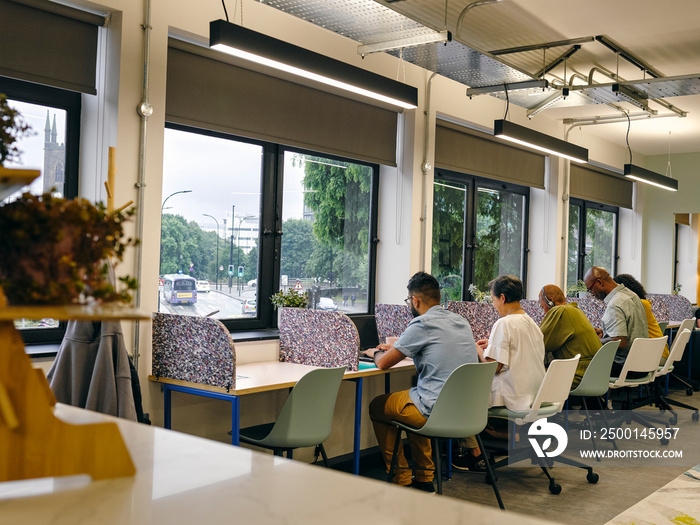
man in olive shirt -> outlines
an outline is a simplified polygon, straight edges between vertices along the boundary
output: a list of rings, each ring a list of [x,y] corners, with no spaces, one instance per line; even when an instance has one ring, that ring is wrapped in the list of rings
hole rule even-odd
[[[601,346],[601,341],[585,314],[577,307],[576,303],[567,303],[565,295],[557,285],[545,285],[539,293],[539,302],[545,313],[540,328],[544,336],[545,351],[552,354],[555,359],[568,359],[580,354],[580,358],[572,386],[572,388],[578,386],[591,360]]]
[[[605,311],[602,318],[603,330],[595,329],[603,343],[613,340],[620,341],[614,360],[611,376],[619,376],[632,344],[637,337],[648,338],[648,327],[644,308],[638,296],[629,290],[623,284],[618,285],[604,268],[593,266],[584,277],[584,282],[589,292],[605,303]],[[647,375],[640,372],[629,372],[628,377],[633,378]]]

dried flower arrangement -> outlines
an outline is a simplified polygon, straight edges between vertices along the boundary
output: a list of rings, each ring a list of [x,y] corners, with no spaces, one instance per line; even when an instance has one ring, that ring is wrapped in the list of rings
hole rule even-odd
[[[0,284],[11,304],[62,304],[96,302],[131,302],[130,290],[138,288],[136,280],[127,276],[118,278],[122,286],[112,285],[108,279],[110,258],[114,263],[122,260],[126,248],[138,244],[137,240],[125,237],[122,224],[135,213],[133,209],[108,213],[102,203],[94,205],[84,199],[69,200],[55,197],[48,193],[38,196],[25,192],[18,200],[0,206]]]

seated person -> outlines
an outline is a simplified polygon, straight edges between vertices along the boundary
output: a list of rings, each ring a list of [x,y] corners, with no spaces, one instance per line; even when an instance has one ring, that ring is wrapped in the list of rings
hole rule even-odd
[[[578,386],[592,358],[601,346],[600,339],[585,314],[577,307],[576,303],[567,303],[565,295],[557,285],[545,285],[539,293],[539,302],[545,313],[544,318],[540,325],[544,338],[545,351],[552,354],[554,359],[568,359],[580,354],[580,359],[571,388]]]
[[[392,420],[404,422],[415,427],[420,427],[424,425],[445,382],[451,373],[462,364],[478,362],[477,348],[468,321],[461,316],[442,308],[439,284],[435,277],[424,272],[418,272],[409,281],[407,302],[414,317],[394,344],[380,344],[377,349],[367,350],[364,354],[373,356],[378,369],[387,369],[408,357],[413,358],[418,374],[417,385],[411,389],[378,396],[371,401],[369,411],[381,453],[388,473],[393,453],[397,428],[391,424]],[[403,453],[403,443],[399,444],[397,455],[397,468],[393,481],[400,485],[409,486],[433,493],[433,465],[430,439],[409,432],[408,439],[412,457],[416,465],[414,481]]]
[[[664,335],[653,313],[650,301],[646,299],[646,292],[642,284],[631,275],[627,274],[619,274],[613,278],[618,284],[622,284],[628,289],[635,293],[640,299],[645,311],[648,328],[648,338],[654,338],[663,337]],[[662,356],[662,361],[664,364],[669,355],[669,347],[666,343]]]
[[[601,320],[603,328],[596,330],[603,344],[612,340],[620,340],[611,372],[611,377],[619,377],[633,341],[638,337],[648,338],[648,329],[644,308],[638,296],[633,292],[627,289],[625,285],[616,283],[605,269],[601,267],[594,266],[586,272],[583,280],[589,293],[605,303],[605,310]],[[642,372],[628,372],[628,378],[643,378],[646,374]]]
[[[499,361],[492,385],[489,406],[504,406],[511,410],[521,411],[529,410],[540,387],[545,374],[544,363],[545,348],[542,333],[537,325],[525,312],[520,304],[523,294],[523,283],[516,276],[506,275],[492,280],[489,284],[493,305],[501,317],[494,323],[488,340],[477,341],[480,362]],[[462,470],[478,470],[483,459],[475,438],[471,437],[460,441],[460,452],[453,457],[453,467]]]

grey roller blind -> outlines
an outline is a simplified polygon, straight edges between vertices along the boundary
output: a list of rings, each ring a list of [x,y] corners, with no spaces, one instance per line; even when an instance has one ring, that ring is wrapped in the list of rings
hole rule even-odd
[[[325,92],[226,63],[219,53],[171,39],[168,56],[166,107],[166,119],[171,122],[234,134],[390,166],[396,166],[397,112]]]
[[[438,121],[436,130],[435,153],[435,167],[456,171],[467,174],[543,189],[544,187],[545,159],[543,155],[503,144],[496,141],[489,135],[476,132],[448,122]]]
[[[570,168],[570,196],[590,201],[631,209],[633,204],[633,182],[617,174],[606,170],[593,168],[571,163]]]
[[[2,24],[0,31],[0,75],[89,94],[96,94],[96,79],[97,39],[98,24],[104,23],[104,18],[57,4],[33,1],[18,2],[0,0],[0,20]]]

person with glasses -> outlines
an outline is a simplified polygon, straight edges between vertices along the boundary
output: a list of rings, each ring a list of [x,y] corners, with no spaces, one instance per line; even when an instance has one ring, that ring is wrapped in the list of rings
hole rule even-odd
[[[451,373],[462,364],[478,362],[477,350],[470,324],[461,316],[442,308],[439,284],[435,277],[425,272],[417,272],[409,281],[406,302],[414,317],[394,344],[381,344],[375,349],[365,351],[366,355],[373,356],[377,368],[388,369],[408,357],[413,359],[418,375],[416,386],[408,390],[381,395],[372,400],[369,407],[370,416],[385,465],[388,473],[394,448],[397,428],[391,424],[392,420],[401,421],[416,427],[424,425],[445,382]],[[434,492],[431,447],[430,439],[409,432],[408,438],[412,458],[416,465],[414,479],[406,461],[401,442],[397,454],[397,469],[393,481],[400,485],[409,486],[428,492]]]
[[[545,313],[544,317],[540,325],[544,338],[545,351],[547,355],[551,354],[554,359],[568,359],[580,354],[580,359],[571,388],[577,387],[593,357],[601,347],[601,342],[594,328],[586,316],[578,307],[576,303],[567,303],[564,293],[558,286],[551,284],[543,287],[539,295],[539,303]]]
[[[614,340],[620,341],[611,372],[612,377],[619,376],[633,341],[639,337],[648,338],[648,328],[645,310],[639,297],[623,284],[618,284],[604,268],[595,266],[588,270],[583,279],[587,290],[594,296],[605,303],[605,309],[601,321],[603,326],[602,330],[596,328],[602,344]],[[641,372],[628,372],[628,378],[638,378],[647,375]]]

